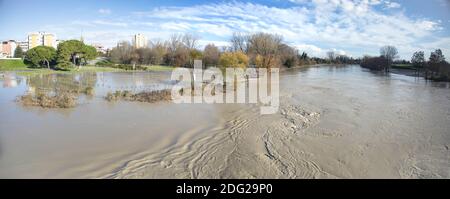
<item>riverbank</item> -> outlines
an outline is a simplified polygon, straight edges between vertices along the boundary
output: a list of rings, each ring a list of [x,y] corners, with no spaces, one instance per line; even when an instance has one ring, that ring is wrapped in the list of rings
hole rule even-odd
[[[43,68],[33,68],[26,65],[23,60],[13,59],[0,59],[0,73],[5,72],[14,72],[19,75],[23,76],[27,76],[41,74],[69,74],[74,73],[97,72],[122,72],[131,71],[122,68],[111,65],[109,66],[95,66],[91,65],[83,66],[79,68],[75,68],[70,70],[62,70]],[[170,66],[151,65],[146,66],[140,66],[141,70],[131,70],[134,71],[152,71],[156,72],[171,71],[175,68]]]
[[[434,77],[430,76],[426,77],[426,76],[425,72],[421,71],[418,72],[416,69],[408,68],[392,68],[389,73],[404,75],[408,76],[413,77],[423,78],[430,81],[439,82],[450,82],[450,78],[444,75]]]
[[[317,67],[327,66],[331,66],[333,64],[309,64],[307,65],[300,65],[292,67],[281,66],[279,69],[280,69],[280,72],[282,72],[290,70],[300,69],[304,68]],[[333,65],[336,66],[336,65],[337,64]]]
[[[113,68],[105,67],[87,66],[83,66],[83,67],[79,69],[75,69],[68,71],[58,70],[43,68],[30,68],[26,66],[25,67],[21,67],[4,69],[0,69],[0,73],[5,72],[13,72],[21,76],[43,75],[50,74],[73,74],[77,73],[94,72],[124,72],[125,70]]]

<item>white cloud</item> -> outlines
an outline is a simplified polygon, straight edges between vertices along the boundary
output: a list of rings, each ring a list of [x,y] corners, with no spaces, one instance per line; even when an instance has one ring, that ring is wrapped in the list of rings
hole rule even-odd
[[[166,22],[168,23],[163,23],[160,25],[161,29],[173,31],[180,32],[189,30],[191,28],[191,24],[190,23],[182,22]]]
[[[326,57],[327,52],[333,51],[336,55],[345,55],[350,56],[347,52],[341,49],[337,49],[333,48],[329,49],[323,49],[317,46],[309,44],[299,44],[294,46],[300,53],[303,52],[304,52],[308,54],[308,56],[319,57]]]
[[[77,20],[78,21],[74,21],[70,24],[74,25],[85,26],[91,27],[95,27],[95,25],[90,22]]]
[[[104,21],[106,20],[96,20],[92,22],[95,24],[102,25],[111,26],[126,27],[128,26],[128,24],[123,22],[106,21]]]
[[[437,22],[426,20],[422,20],[424,21],[418,21],[416,24],[418,28],[423,30],[430,31],[441,29],[440,25],[439,27],[439,22]]]
[[[213,44],[218,47],[220,48],[223,47],[227,47],[229,46],[229,42],[225,41],[221,41],[205,40],[199,40],[199,44],[200,48],[204,48],[205,46],[209,44]]]
[[[398,47],[402,58],[409,59],[412,53],[416,50],[431,44],[442,47],[444,53],[450,53],[450,45],[446,45],[448,41],[441,37],[435,36],[437,31],[442,30],[441,22],[420,18],[410,18],[402,12],[386,13],[382,9],[387,7],[396,8],[402,6],[396,2],[384,0],[289,0],[293,3],[292,7],[282,8],[253,3],[238,3],[240,2],[206,4],[187,7],[160,7],[144,12],[135,12],[129,16],[108,20],[95,20],[91,22],[76,21],[72,24],[83,26],[128,27],[120,31],[126,32],[131,35],[137,32],[147,32],[149,38],[166,37],[172,32],[187,32],[199,35],[206,41],[217,41],[226,42],[233,32],[267,32],[282,35],[286,41],[300,49],[304,49],[317,56],[324,56],[325,52],[333,48],[338,49],[340,53],[351,54],[355,56],[361,56],[367,53],[378,53],[378,49],[384,45],[393,45]]]
[[[300,51],[298,52],[305,52],[310,56],[323,57],[325,53],[325,51],[318,47],[314,45],[306,44],[298,44],[300,45],[295,45],[296,49]]]
[[[102,14],[107,15],[111,14],[113,12],[109,9],[102,9],[104,8],[100,9],[99,8],[98,13]]]
[[[402,6],[400,4],[395,2],[391,2],[387,1],[388,2],[384,2],[386,3],[386,7],[391,9],[395,8],[399,8]]]

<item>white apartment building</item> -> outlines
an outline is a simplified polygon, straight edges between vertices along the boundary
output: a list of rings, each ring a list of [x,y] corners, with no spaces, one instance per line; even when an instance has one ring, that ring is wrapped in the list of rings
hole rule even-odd
[[[135,36],[134,34],[133,41],[133,47],[138,48],[146,48],[148,43],[148,41],[145,35],[141,34],[136,34]]]
[[[23,41],[19,42],[16,42],[17,46],[23,48],[21,49],[25,52],[28,51],[29,45],[28,46],[28,41]]]

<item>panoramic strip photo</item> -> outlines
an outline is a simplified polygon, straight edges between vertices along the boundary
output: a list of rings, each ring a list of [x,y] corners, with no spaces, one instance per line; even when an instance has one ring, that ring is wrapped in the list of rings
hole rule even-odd
[[[215,1],[197,0],[177,1],[117,0],[0,0],[0,179],[163,179],[167,180],[216,179],[449,179],[450,174],[450,0],[254,0]],[[245,188],[226,183],[216,187],[198,186],[174,180],[173,192],[177,194],[209,194],[222,191],[237,193]],[[247,181],[244,192],[270,193],[278,188],[270,181]]]

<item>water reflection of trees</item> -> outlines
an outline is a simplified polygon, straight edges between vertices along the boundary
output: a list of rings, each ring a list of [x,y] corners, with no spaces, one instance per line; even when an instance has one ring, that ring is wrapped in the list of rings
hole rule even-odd
[[[45,74],[32,76],[27,78],[27,85],[31,93],[36,93],[40,92],[47,93],[52,93],[56,94],[61,93],[65,93],[67,92],[77,94],[84,93],[87,91],[92,91],[97,81],[97,75],[94,73],[81,73],[79,74]]]

